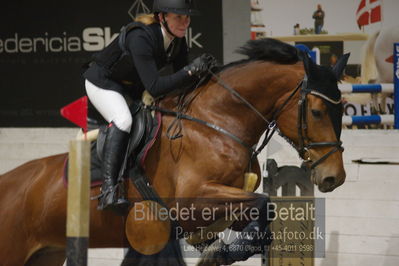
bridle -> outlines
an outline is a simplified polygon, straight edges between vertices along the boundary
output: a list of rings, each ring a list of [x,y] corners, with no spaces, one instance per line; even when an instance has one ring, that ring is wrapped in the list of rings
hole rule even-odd
[[[173,111],[164,109],[157,106],[150,106],[150,110],[155,110],[168,115],[176,116],[176,118],[169,127],[167,131],[167,136],[171,139],[176,139],[182,137],[180,128],[175,135],[170,135],[169,131],[171,131],[172,126],[180,125],[180,120],[183,119],[189,120],[209,127],[229,137],[250,151],[249,169],[250,169],[252,160],[255,157],[264,149],[271,139],[274,133],[278,130],[277,125],[277,120],[282,111],[293,98],[298,91],[300,92],[300,99],[298,103],[298,117],[297,124],[299,140],[298,145],[299,146],[293,145],[305,162],[311,163],[310,168],[311,170],[327,159],[329,156],[338,151],[342,151],[343,149],[341,141],[331,142],[312,142],[308,136],[307,111],[307,95],[311,94],[322,99],[334,104],[341,104],[341,100],[336,101],[318,91],[314,90],[308,88],[308,81],[306,73],[304,79],[299,82],[297,86],[273,115],[270,121],[250,103],[244,98],[234,89],[225,83],[222,79],[209,69],[209,73],[217,80],[218,84],[240,100],[245,105],[253,111],[258,116],[267,123],[267,127],[264,139],[261,145],[256,150],[257,144],[253,146],[246,143],[238,137],[226,130],[218,126],[200,119],[190,116],[181,111]],[[309,157],[305,157],[310,149],[320,148],[321,147],[332,147],[334,148],[313,163]],[[188,102],[192,102],[193,98],[192,96]],[[183,108],[178,108],[178,110],[183,110]]]
[[[307,121],[307,95],[311,94],[324,100],[336,105],[341,104],[341,100],[336,101],[318,91],[309,89],[308,86],[308,79],[306,73],[303,79],[274,114],[270,122],[251,104],[247,101],[236,91],[223,82],[218,76],[213,73],[211,73],[218,81],[220,85],[226,89],[232,94],[238,98],[247,106],[266,122],[268,125],[263,142],[257,150],[253,151],[252,158],[261,152],[271,139],[277,128],[276,123],[278,117],[284,108],[291,100],[298,90],[300,91],[300,99],[298,103],[298,118],[297,123],[299,142],[298,146],[294,146],[302,158],[307,162],[311,163],[310,169],[314,169],[318,165],[324,161],[331,155],[339,150],[343,151],[342,141],[330,142],[311,142],[307,132],[308,128]],[[310,158],[305,156],[310,149],[318,148],[320,147],[332,147],[334,148],[313,163]]]
[[[296,148],[300,156],[307,162],[312,162],[311,166],[310,165],[310,169],[312,169],[327,159],[329,156],[338,151],[343,151],[344,149],[342,146],[342,141],[330,142],[312,142],[308,136],[307,111],[307,95],[311,94],[324,100],[336,105],[341,104],[341,100],[336,101],[325,95],[315,90],[308,89],[308,82],[306,74],[302,82],[302,88],[300,91],[300,99],[298,103],[298,116],[297,125],[299,140],[298,147]],[[320,147],[334,147],[329,152],[325,154],[316,161],[314,162],[311,161],[308,151],[315,148],[319,148]],[[306,158],[306,153],[308,155]]]

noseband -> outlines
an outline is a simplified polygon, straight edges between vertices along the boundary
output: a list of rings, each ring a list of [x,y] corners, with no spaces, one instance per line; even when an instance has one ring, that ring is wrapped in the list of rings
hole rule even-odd
[[[336,101],[321,93],[317,91],[308,88],[308,83],[306,73],[302,83],[302,87],[300,91],[300,99],[298,103],[298,116],[297,125],[299,140],[298,147],[296,147],[299,154],[305,161],[305,162],[313,162],[309,168],[313,169],[318,165],[327,159],[329,156],[338,151],[343,151],[344,149],[342,146],[342,141],[330,142],[312,142],[308,136],[307,109],[307,95],[311,94],[322,99],[327,101],[333,104],[340,104],[341,100]],[[315,148],[319,148],[320,147],[333,147],[329,152],[325,154],[316,161],[314,162],[311,161],[308,151]]]

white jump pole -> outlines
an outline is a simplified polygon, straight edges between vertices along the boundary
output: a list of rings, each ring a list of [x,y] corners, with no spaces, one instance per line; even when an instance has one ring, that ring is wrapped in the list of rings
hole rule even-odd
[[[343,125],[362,124],[371,124],[369,123],[394,125],[394,129],[399,129],[399,68],[398,70],[399,62],[399,43],[394,43],[393,48],[394,61],[393,66],[393,83],[373,84],[339,84],[339,88],[342,93],[394,93],[394,115],[382,115],[360,116],[343,116]]]

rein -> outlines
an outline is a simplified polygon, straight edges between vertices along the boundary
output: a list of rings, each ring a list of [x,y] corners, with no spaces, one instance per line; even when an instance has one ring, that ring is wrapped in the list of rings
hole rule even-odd
[[[298,152],[301,158],[305,158],[305,154],[311,149],[319,147],[335,147],[310,165],[310,169],[314,168],[328,158],[331,154],[343,149],[341,141],[333,142],[311,142],[307,133],[307,101],[306,96],[310,94],[334,104],[340,104],[342,101],[336,101],[317,91],[308,89],[307,86],[308,82],[306,73],[304,79],[300,81],[296,87],[279,108],[274,113],[270,121],[264,116],[250,103],[244,98],[234,89],[224,82],[222,79],[209,69],[208,70],[209,74],[216,79],[219,85],[236,97],[264,121],[267,123],[267,127],[264,139],[261,145],[256,150],[257,144],[252,146],[245,142],[235,135],[219,126],[191,116],[184,113],[187,107],[199,93],[193,94],[188,100],[182,102],[186,95],[184,94],[180,97],[179,102],[177,107],[177,111],[168,110],[157,106],[145,106],[153,111],[158,111],[164,114],[176,117],[167,130],[167,137],[172,140],[182,137],[181,131],[182,129],[181,119],[192,121],[201,124],[229,137],[250,151],[249,169],[251,169],[251,160],[255,157],[263,150],[270,141],[277,128],[276,120],[283,110],[298,91],[302,94],[298,104],[298,120],[297,124],[299,140],[299,146],[294,146]],[[170,132],[174,126],[178,126],[177,133],[171,136]],[[193,90],[196,90],[203,80],[202,79]],[[309,156],[304,162],[311,162]]]
[[[177,111],[173,111],[165,109],[155,106],[148,107],[152,110],[158,111],[162,113],[167,115],[176,116],[176,118],[172,123],[171,125],[174,125],[178,119],[183,119],[195,122],[203,125],[213,129],[229,137],[237,142],[246,148],[253,152],[255,150],[251,146],[243,141],[238,137],[226,130],[221,127],[197,118],[191,116]],[[168,137],[173,140],[181,137],[183,136],[179,133],[179,134],[174,136]]]
[[[251,154],[249,164],[251,164],[252,159],[258,155],[266,146],[270,141],[276,130],[277,130],[276,121],[278,117],[283,109],[288,103],[296,93],[299,89],[301,87],[302,81],[300,82],[294,90],[284,102],[276,112],[274,112],[271,122],[268,121],[265,116],[264,116],[250,103],[244,98],[235,90],[231,87],[226,84],[222,79],[210,70],[209,69],[209,73],[217,80],[220,85],[233,95],[235,96],[248,107],[252,110],[263,120],[267,123],[267,128],[264,139],[261,145],[256,150],[256,145],[250,150]],[[251,168],[251,166],[248,167]]]
[[[258,149],[256,149],[257,144],[251,146],[232,133],[216,125],[200,119],[191,116],[184,113],[185,109],[199,93],[195,94],[182,104],[181,101],[184,97],[184,96],[179,99],[178,107],[178,111],[173,111],[158,107],[159,106],[147,106],[152,110],[158,111],[167,115],[175,116],[176,118],[167,129],[167,137],[172,140],[182,137],[181,130],[182,128],[181,123],[181,119],[192,121],[203,125],[213,129],[229,137],[241,145],[248,149],[251,154],[249,164],[251,164],[252,159],[258,155],[266,146],[271,139],[277,128],[276,125],[276,119],[281,112],[301,86],[302,82],[301,81],[295,89],[285,101],[281,107],[274,113],[272,122],[270,122],[250,103],[235,90],[224,82],[222,79],[209,69],[208,70],[209,74],[217,80],[220,85],[233,95],[235,96],[258,115],[263,120],[268,124],[266,134],[264,140]],[[176,134],[170,136],[170,132],[174,125],[178,127]],[[194,91],[199,87],[197,85],[194,90]],[[202,84],[202,79],[199,83],[198,84]]]

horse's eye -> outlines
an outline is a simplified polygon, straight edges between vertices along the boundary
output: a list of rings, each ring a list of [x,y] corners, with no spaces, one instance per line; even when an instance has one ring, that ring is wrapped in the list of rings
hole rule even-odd
[[[321,118],[322,113],[320,112],[322,111],[316,110],[311,110],[312,114],[315,118]]]

